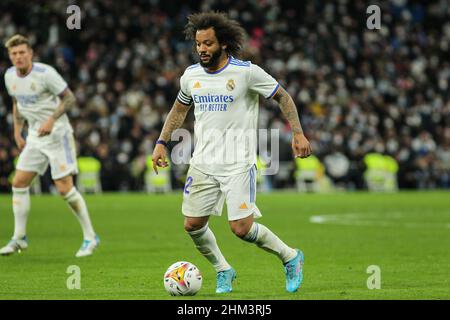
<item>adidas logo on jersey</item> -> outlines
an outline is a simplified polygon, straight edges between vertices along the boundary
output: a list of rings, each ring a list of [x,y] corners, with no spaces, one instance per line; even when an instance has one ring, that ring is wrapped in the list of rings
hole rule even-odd
[[[239,207],[239,209],[245,209],[243,210],[248,209],[248,207],[244,201]]]
[[[199,81],[198,81],[194,84],[193,88],[201,88],[201,85]]]

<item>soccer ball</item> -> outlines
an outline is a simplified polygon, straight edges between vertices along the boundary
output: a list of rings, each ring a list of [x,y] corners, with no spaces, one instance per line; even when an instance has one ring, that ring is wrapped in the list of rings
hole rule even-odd
[[[184,261],[180,261],[171,265],[167,270],[164,275],[164,285],[169,294],[173,296],[191,296],[196,294],[200,290],[202,283],[202,276],[199,270],[196,266],[189,262]]]

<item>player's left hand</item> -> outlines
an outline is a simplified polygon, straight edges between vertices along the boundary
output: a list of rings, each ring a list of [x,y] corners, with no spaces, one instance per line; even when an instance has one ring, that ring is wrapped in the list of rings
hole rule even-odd
[[[53,117],[51,117],[45,122],[44,122],[38,130],[38,136],[40,137],[45,136],[50,134],[53,128],[55,121]]]
[[[292,139],[292,147],[294,155],[295,158],[299,157],[302,158],[306,158],[311,155],[312,151],[312,149],[310,143],[306,137],[302,134],[294,134],[293,138]]]

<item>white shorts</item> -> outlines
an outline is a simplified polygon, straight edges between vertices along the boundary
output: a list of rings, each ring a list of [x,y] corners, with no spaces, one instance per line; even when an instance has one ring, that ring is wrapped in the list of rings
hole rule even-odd
[[[256,166],[254,166],[247,172],[230,176],[211,176],[205,174],[191,166],[188,172],[184,192],[182,208],[183,215],[190,217],[200,217],[212,215],[221,216],[224,203],[226,199],[228,214],[228,220],[232,221],[248,217],[253,214],[256,219],[262,216],[256,205]]]
[[[27,139],[25,147],[21,153],[17,162],[16,169],[24,171],[35,172],[42,175],[46,172],[49,164],[51,168],[51,175],[53,180],[60,179],[71,174],[77,174],[78,172],[75,143],[73,135],[70,131],[63,134],[53,134],[41,138],[33,137]]]

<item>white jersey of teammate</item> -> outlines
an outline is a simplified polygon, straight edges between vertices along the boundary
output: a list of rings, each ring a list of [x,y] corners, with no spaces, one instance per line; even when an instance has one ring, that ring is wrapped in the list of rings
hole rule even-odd
[[[15,67],[9,68],[5,74],[5,82],[8,94],[16,99],[18,112],[28,122],[28,133],[25,147],[19,157],[15,168],[19,170],[33,172],[43,175],[50,164],[52,177],[54,180],[62,178],[70,174],[76,174],[78,170],[76,158],[76,151],[73,130],[65,113],[55,121],[51,134],[39,138],[38,130],[54,113],[61,101],[59,95],[69,86],[53,67],[42,63],[33,63],[32,70],[25,76],[18,75]]]
[[[230,56],[225,66],[214,72],[209,72],[199,64],[192,65],[186,69],[180,80],[180,89],[177,98],[180,103],[187,105],[194,104],[195,124],[194,128],[196,141],[193,155],[190,164],[198,170],[206,174],[216,176],[230,176],[249,171],[256,162],[257,142],[257,137],[256,133],[258,120],[259,102],[259,95],[269,98],[273,97],[279,86],[277,81],[260,67],[248,61],[242,61]]]
[[[18,111],[28,124],[28,138],[36,138],[38,135],[38,129],[43,123],[51,117],[60,103],[59,95],[68,87],[65,81],[53,67],[42,63],[33,63],[32,69],[27,75],[23,76],[18,75],[15,67],[9,68],[5,74],[5,82],[8,94],[16,99]],[[53,129],[52,134],[64,133],[68,131],[73,131],[66,114],[64,114],[56,120]]]

